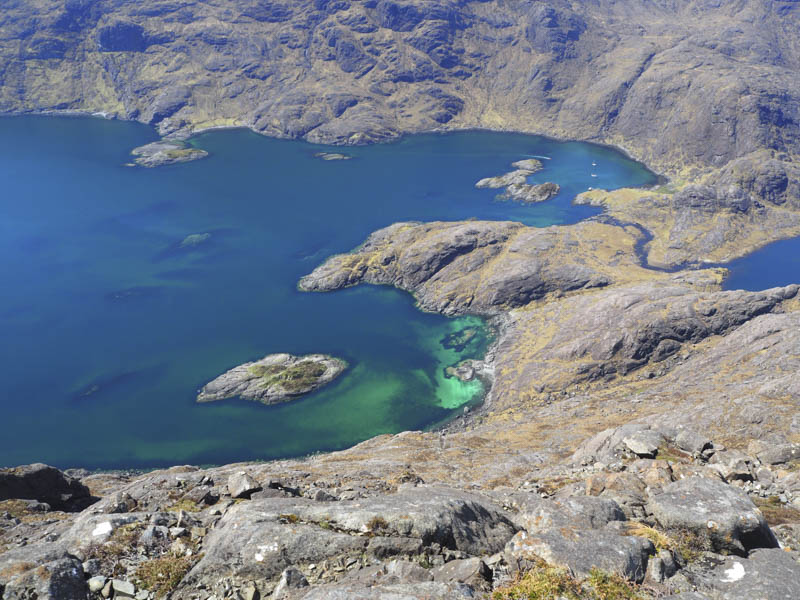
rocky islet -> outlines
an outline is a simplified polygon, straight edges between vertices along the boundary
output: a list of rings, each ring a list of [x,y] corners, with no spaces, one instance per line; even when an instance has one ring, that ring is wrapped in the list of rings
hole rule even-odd
[[[316,354],[299,357],[287,354],[272,354],[256,361],[246,363],[233,368],[207,384],[197,394],[197,402],[204,403],[238,397],[259,402],[267,405],[280,403],[314,391],[331,382],[344,372],[348,366],[345,361],[325,355]]]

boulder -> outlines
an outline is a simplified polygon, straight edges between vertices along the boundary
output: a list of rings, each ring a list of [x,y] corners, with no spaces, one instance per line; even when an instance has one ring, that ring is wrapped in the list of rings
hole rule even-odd
[[[114,594],[114,598],[133,598],[135,595],[135,586],[131,583],[123,580],[113,579],[111,582],[111,588]]]
[[[765,449],[758,453],[758,459],[763,463],[770,465],[782,465],[796,460],[800,460],[800,445],[796,444],[779,444],[781,445],[772,446]]]
[[[290,567],[284,570],[276,587],[273,592],[272,597],[273,600],[282,600],[288,597],[291,590],[301,589],[310,585],[301,571],[294,567]]]
[[[550,564],[567,568],[580,577],[588,576],[593,567],[620,574],[631,581],[641,582],[644,578],[647,570],[648,556],[656,552],[652,542],[643,538],[631,536],[623,536],[609,530],[587,530],[558,528],[548,530],[532,535],[522,532],[517,533],[505,548],[505,556],[508,563],[522,569],[538,558]]]
[[[656,456],[658,449],[664,441],[664,437],[660,432],[649,430],[643,430],[626,437],[623,440],[623,444],[632,452],[638,456],[648,458],[652,458]]]
[[[313,589],[305,595],[301,596],[299,600],[475,600],[476,596],[472,588],[464,584],[432,582],[412,583],[378,584],[370,585],[347,582],[319,587]]]
[[[715,551],[744,555],[751,549],[764,547],[771,548],[778,545],[763,516],[746,494],[722,482],[706,478],[692,477],[668,484],[662,493],[653,496],[646,507],[660,527],[667,530],[686,530],[708,541]]]
[[[488,498],[444,486],[404,486],[395,494],[366,499],[361,501],[326,503],[309,503],[296,506],[297,513],[303,520],[329,523],[339,530],[391,537],[419,538],[426,545],[437,543],[443,547],[461,551],[474,556],[499,552],[518,529]]]
[[[47,503],[55,510],[79,510],[91,504],[91,495],[88,488],[77,480],[66,475],[57,469],[47,465],[39,463],[0,470],[0,500],[17,499],[29,499]]]
[[[735,480],[744,481],[751,481],[754,479],[752,459],[742,452],[734,450],[730,451],[716,452],[710,461],[711,467],[718,471],[725,481],[730,482]]]
[[[625,514],[614,500],[590,496],[572,496],[564,498],[545,499],[533,494],[523,494],[509,499],[511,505],[519,511],[515,521],[519,526],[531,534],[545,530],[560,527],[579,527],[585,529],[598,529],[613,521],[622,521],[626,520]]]
[[[450,582],[465,583],[476,589],[488,591],[492,580],[492,572],[482,559],[476,557],[467,559],[454,560],[432,570],[434,581],[447,583]]]
[[[72,557],[65,556],[59,559],[42,563],[19,563],[13,568],[0,569],[0,591],[4,600],[28,600],[36,598],[58,600],[86,600],[88,593],[88,589],[80,561]]]
[[[249,498],[252,493],[262,489],[261,485],[254,479],[244,471],[236,473],[229,478],[227,486],[228,492],[233,498]]]
[[[800,563],[789,553],[780,549],[759,549],[754,551],[746,558],[729,558],[703,578],[703,582],[715,591],[714,597],[723,600],[765,599],[772,600],[795,600],[800,597]]]

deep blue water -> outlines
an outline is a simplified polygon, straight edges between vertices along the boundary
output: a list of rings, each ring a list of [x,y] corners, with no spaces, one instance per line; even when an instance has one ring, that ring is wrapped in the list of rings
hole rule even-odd
[[[401,220],[509,219],[540,226],[576,222],[596,213],[596,208],[571,206],[573,195],[590,187],[612,188],[653,182],[652,173],[611,149],[579,143],[563,143],[532,136],[483,132],[411,136],[397,143],[345,149],[355,160],[323,162],[312,155],[320,150],[341,150],[265,138],[243,130],[212,132],[193,141],[213,155],[204,161],[149,170],[125,167],[130,149],[157,138],[150,128],[137,124],[81,118],[16,117],[0,119],[0,282],[0,376],[4,436],[0,442],[0,466],[42,461],[64,467],[149,467],[182,463],[213,463],[292,456],[346,447],[377,434],[425,427],[448,418],[465,403],[480,401],[480,383],[463,384],[443,376],[446,366],[485,351],[485,335],[460,352],[445,349],[440,341],[450,332],[481,325],[475,318],[451,320],[417,311],[410,295],[384,287],[364,286],[327,295],[296,292],[296,281],[330,255],[357,247],[371,231]],[[196,389],[229,368],[274,352],[328,353],[347,359],[352,368],[332,385],[308,397],[274,408],[239,400],[197,406]],[[476,180],[508,171],[510,162],[535,154],[552,158],[532,180],[561,183],[562,193],[553,201],[533,206],[494,202],[496,191],[474,189]],[[208,241],[190,249],[179,245],[187,234],[210,233]]]
[[[740,289],[756,291],[787,285],[800,283],[800,238],[793,238],[772,243],[753,253],[724,265],[731,272],[724,282],[724,288],[728,290],[735,290]]]

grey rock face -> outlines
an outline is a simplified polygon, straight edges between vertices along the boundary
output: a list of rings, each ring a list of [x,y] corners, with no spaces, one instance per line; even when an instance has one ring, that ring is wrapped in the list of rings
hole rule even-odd
[[[654,496],[646,506],[657,523],[665,529],[685,529],[702,538],[708,539],[713,549],[743,555],[754,548],[771,548],[777,546],[777,542],[761,513],[744,493],[721,482],[705,478],[693,477],[677,481],[665,487],[663,493]]]
[[[515,518],[521,528],[531,534],[564,527],[588,529],[599,529],[614,521],[625,521],[626,517],[616,502],[610,499],[587,496],[571,496],[563,498],[544,499],[534,494],[518,494],[509,499],[511,504],[518,512]]]
[[[28,600],[32,598],[67,600],[86,600],[88,596],[88,589],[80,561],[74,558],[64,557],[64,558],[39,564],[33,563],[22,563],[23,567],[18,567],[13,571],[17,573],[9,578],[0,575],[0,589],[4,600]]]
[[[303,574],[296,567],[290,567],[284,570],[276,587],[272,595],[272,600],[282,600],[288,597],[291,591],[305,588],[309,586],[308,582]]]
[[[92,502],[88,488],[75,479],[67,476],[59,470],[44,464],[32,464],[8,469],[0,469],[0,500],[15,499],[26,499],[37,500],[48,504],[55,509],[62,510],[81,509]]]
[[[483,560],[479,558],[464,559],[451,561],[442,566],[432,570],[432,574],[435,581],[445,583],[450,582],[465,583],[476,589],[488,591],[492,578],[492,573]]]
[[[521,531],[510,541],[505,550],[506,559],[508,563],[524,565],[526,561],[531,561],[538,557],[551,564],[565,567],[582,577],[587,576],[593,567],[620,574],[632,581],[642,582],[646,574],[648,557],[656,551],[651,541],[642,538],[620,535],[612,531],[572,529],[565,533],[563,529],[551,529],[531,535]]]
[[[433,582],[424,583],[373,585],[363,585],[348,583],[338,584],[317,588],[302,596],[302,600],[473,600],[477,598],[476,594],[469,586],[462,584],[452,584]]]
[[[729,558],[710,570],[695,573],[690,575],[701,589],[715,599],[726,600],[754,599],[789,600],[797,598],[800,593],[800,563],[789,553],[781,549],[759,549],[754,551],[746,558]]]
[[[664,436],[655,431],[639,431],[623,439],[623,442],[627,448],[637,456],[651,458],[655,457],[660,446],[664,440]]]
[[[228,492],[233,498],[243,498],[248,497],[254,492],[261,490],[261,485],[245,472],[241,471],[231,476],[227,484]]]

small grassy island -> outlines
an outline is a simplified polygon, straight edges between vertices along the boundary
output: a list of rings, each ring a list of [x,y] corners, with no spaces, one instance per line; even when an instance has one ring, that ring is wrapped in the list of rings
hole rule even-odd
[[[239,397],[260,402],[268,405],[281,403],[316,390],[332,381],[342,373],[348,366],[345,361],[325,355],[317,354],[298,357],[288,354],[271,354],[258,361],[243,364],[228,371],[202,388],[196,400],[201,403]]]
[[[163,140],[154,142],[136,148],[130,152],[135,158],[133,164],[149,168],[192,161],[207,157],[208,153],[204,150],[187,146],[184,142]]]
[[[560,191],[560,185],[550,182],[539,184],[531,184],[527,182],[528,177],[543,169],[542,163],[536,159],[525,159],[511,163],[515,170],[504,174],[479,180],[475,185],[478,188],[500,189],[505,188],[504,192],[497,196],[497,200],[512,200],[524,203],[537,203],[549,200],[557,195]]]

